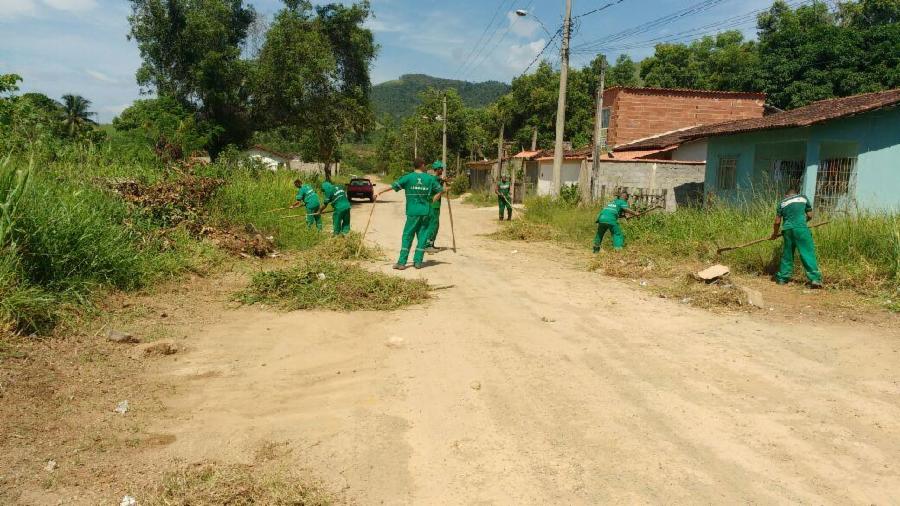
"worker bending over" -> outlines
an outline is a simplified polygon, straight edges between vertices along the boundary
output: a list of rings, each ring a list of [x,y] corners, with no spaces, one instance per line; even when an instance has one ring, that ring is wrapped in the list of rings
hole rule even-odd
[[[776,240],[782,234],[784,238],[783,252],[779,270],[775,277],[776,281],[779,285],[787,284],[793,273],[795,250],[799,250],[800,258],[811,286],[815,288],[822,288],[822,276],[818,266],[814,243],[812,234],[807,224],[812,218],[812,206],[809,199],[803,195],[792,185],[785,197],[778,205],[771,240]]]
[[[334,207],[333,222],[333,235],[349,235],[351,228],[350,222],[351,214],[351,205],[349,201],[345,190],[336,186],[327,180],[322,185],[325,200],[321,208],[320,213],[330,204]]]
[[[621,250],[624,246],[625,238],[621,228],[618,222],[618,217],[623,216],[626,218],[639,215],[629,208],[627,192],[621,191],[616,198],[600,211],[595,221],[598,226],[593,245],[593,253],[599,253],[601,249],[601,244],[603,239],[607,232],[611,232],[613,239],[613,246],[616,251]]]
[[[303,184],[302,180],[298,178],[294,181],[294,185],[298,190],[295,201],[289,208],[294,209],[301,205],[305,205],[306,211],[306,218],[307,228],[311,228],[314,224],[319,232],[322,230],[321,216],[320,211],[320,201],[318,196],[314,189],[308,184]]]

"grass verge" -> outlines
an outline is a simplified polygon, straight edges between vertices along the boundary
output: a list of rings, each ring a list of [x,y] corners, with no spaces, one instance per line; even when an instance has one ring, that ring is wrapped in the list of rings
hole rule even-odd
[[[728,253],[721,257],[716,255],[717,247],[749,241],[770,234],[775,208],[766,198],[749,203],[737,206],[720,205],[705,209],[685,208],[673,213],[655,212],[639,219],[620,222],[626,236],[626,249],[620,254],[612,254],[607,236],[601,253],[591,264],[592,269],[602,269],[607,274],[624,277],[646,274],[649,268],[656,276],[674,276],[684,272],[684,265],[699,266],[714,262],[725,263],[737,272],[768,277],[777,270],[782,251],[782,240],[766,242],[753,247]],[[900,295],[900,215],[893,213],[856,213],[817,217],[831,220],[830,224],[814,231],[820,267],[829,286],[853,290],[862,295],[878,299],[891,309],[898,310]],[[493,235],[501,240],[554,241],[589,251],[596,229],[595,219],[600,207],[576,207],[546,198],[535,198],[528,202],[525,220],[514,221]],[[804,282],[803,269],[798,260],[795,267],[795,281]]]
[[[490,191],[477,191],[469,194],[465,199],[464,203],[479,207],[486,207],[497,206],[497,195]]]
[[[262,470],[257,466],[238,464],[224,464],[212,462],[190,465],[183,465],[165,475],[161,483],[153,493],[147,504],[163,506],[224,505],[236,506],[249,505],[277,505],[316,506],[333,504],[333,498],[319,487],[293,472],[278,467]]]

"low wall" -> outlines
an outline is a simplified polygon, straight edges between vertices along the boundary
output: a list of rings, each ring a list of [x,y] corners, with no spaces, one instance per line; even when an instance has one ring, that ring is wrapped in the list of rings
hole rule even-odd
[[[641,189],[648,193],[653,193],[659,190],[666,190],[666,211],[674,211],[678,206],[702,203],[703,197],[706,166],[703,162],[658,161],[644,160],[625,160],[619,161],[603,160],[593,169],[593,183],[592,188],[594,198],[608,200],[615,188]]]

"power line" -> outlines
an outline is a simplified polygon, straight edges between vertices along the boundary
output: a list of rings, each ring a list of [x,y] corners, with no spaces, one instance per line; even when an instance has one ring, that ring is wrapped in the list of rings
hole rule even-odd
[[[486,36],[494,24],[500,12],[503,11],[503,8],[507,1],[514,2],[516,0],[500,0],[494,13],[481,35],[464,60],[462,61],[454,74],[459,75],[462,70],[467,66],[483,41],[485,36]],[[484,50],[482,46],[480,50]]]
[[[607,9],[615,5],[622,3],[625,0],[615,0],[605,5],[595,9],[586,12],[572,17],[573,20],[588,16]]]
[[[510,32],[514,23],[518,21],[518,17],[510,22],[503,34],[491,50],[485,53],[480,62],[469,68],[464,77],[469,75],[479,69],[486,62],[489,57],[504,41]],[[527,5],[525,10],[530,10],[536,0],[531,0],[531,2]]]

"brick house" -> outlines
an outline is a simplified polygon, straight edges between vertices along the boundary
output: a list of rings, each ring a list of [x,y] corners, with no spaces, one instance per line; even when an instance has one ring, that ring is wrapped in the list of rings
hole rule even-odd
[[[618,147],[646,138],[687,128],[742,119],[759,118],[764,116],[766,95],[762,93],[712,91],[703,90],[614,87],[604,91],[603,123],[606,130],[606,144],[613,152]],[[695,152],[706,152],[701,148]]]

